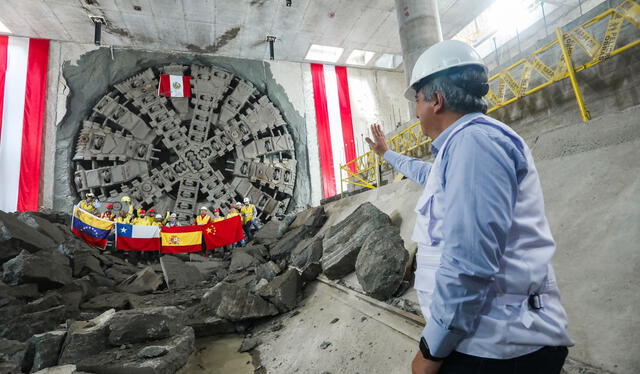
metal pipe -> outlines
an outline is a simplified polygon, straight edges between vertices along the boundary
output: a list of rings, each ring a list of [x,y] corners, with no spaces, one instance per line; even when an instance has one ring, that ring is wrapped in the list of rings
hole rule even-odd
[[[582,2],[581,0],[578,0],[580,13],[581,17],[583,15]]]
[[[542,0],[540,3],[542,11],[543,18],[545,27],[545,33],[548,38],[549,35],[548,30],[548,26],[545,12],[544,7],[544,3]]]
[[[491,39],[493,40],[494,48],[494,53],[496,60],[497,65],[496,68],[499,68],[500,64],[499,58],[498,55],[498,51],[497,47],[496,38],[494,37]]]
[[[578,84],[570,54],[564,42],[562,31],[557,27],[556,32],[557,38],[563,54],[564,58],[564,62],[566,63],[569,76],[579,108],[581,115],[583,121],[586,122],[590,120],[590,115],[585,106],[583,97]]]

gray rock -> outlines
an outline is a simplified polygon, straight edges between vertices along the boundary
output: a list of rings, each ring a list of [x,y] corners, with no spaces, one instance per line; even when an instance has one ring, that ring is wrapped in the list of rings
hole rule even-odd
[[[316,279],[322,270],[321,263],[323,248],[323,237],[316,236],[299,243],[293,251],[291,255],[291,264],[300,271],[304,280],[309,281]]]
[[[23,299],[27,300],[31,299],[35,299],[41,296],[41,295],[36,284],[32,283],[23,284],[15,286],[11,286],[7,285],[3,282],[0,282],[0,298],[4,298],[9,297],[19,299]]]
[[[252,350],[261,344],[261,342],[259,338],[255,337],[245,337],[239,349],[238,348],[238,352],[247,352]]]
[[[53,248],[56,244],[52,239],[19,220],[17,214],[10,214],[0,210],[0,248],[4,248],[2,252],[11,250],[15,253],[19,248],[28,250],[30,252],[35,252],[42,249]]]
[[[197,337],[203,337],[226,334],[235,332],[235,325],[229,321],[211,314],[216,312],[211,312],[208,308],[204,308],[201,304],[194,307],[188,312],[189,314],[186,324],[194,329],[195,335]]]
[[[204,262],[192,262],[188,265],[195,267],[203,276],[207,277],[216,275],[222,270],[226,271],[230,264],[230,261],[225,261],[214,259]]]
[[[339,223],[331,227],[325,234],[323,241],[323,248],[322,267],[323,271],[328,278],[333,279],[341,278],[354,271],[358,254],[365,240],[374,232],[382,227],[389,226],[391,223],[389,216],[382,212],[371,203],[365,202],[346,218]]]
[[[0,338],[0,372],[5,373],[18,373],[23,372],[21,368],[27,345],[24,343],[19,341]]]
[[[124,292],[140,294],[152,292],[158,289],[163,282],[162,278],[155,273],[151,267],[146,267],[140,271],[126,279],[126,280],[118,285],[118,288]]]
[[[239,321],[277,315],[278,311],[276,307],[259,296],[252,294],[243,286],[235,284],[220,283],[208,292],[203,298],[202,302],[213,310],[216,310],[216,314],[220,317],[232,321]]]
[[[123,282],[133,274],[126,274],[122,272],[115,267],[107,268],[104,272],[105,276],[117,283],[121,283]]]
[[[162,356],[168,353],[169,351],[169,347],[163,346],[159,346],[153,345],[155,346],[149,346],[145,347],[139,351],[138,350],[137,356],[140,358],[153,358]]]
[[[58,325],[62,323],[67,319],[68,315],[67,309],[65,305],[60,305],[51,308],[31,313],[21,313],[8,321],[4,321],[0,326],[0,337],[14,340],[25,341],[29,339],[32,335],[46,332],[55,329]]]
[[[63,330],[58,330],[56,331],[50,331],[45,333],[33,335],[28,341],[24,359],[23,358],[22,370],[26,372],[38,371],[49,367],[57,365],[60,352],[67,332]]]
[[[321,263],[317,262],[313,262],[304,267],[304,268],[300,269],[302,279],[303,279],[308,282],[315,280],[322,272],[322,267]]]
[[[258,243],[269,244],[275,242],[282,237],[283,232],[280,227],[282,222],[274,218],[261,227],[261,228],[254,236],[254,241]]]
[[[85,358],[76,364],[79,370],[95,373],[108,374],[121,374],[125,373],[130,374],[142,373],[147,374],[173,374],[186,363],[190,356],[195,350],[195,338],[193,329],[190,327],[184,327],[178,334],[165,339],[154,341],[153,345],[167,348],[166,353],[159,357],[147,358],[142,358],[137,355],[148,343],[143,343],[134,345],[125,349],[113,348]]]
[[[272,261],[268,262],[260,265],[256,269],[256,280],[267,279],[265,280],[269,281],[273,280],[281,271],[280,267]]]
[[[165,255],[160,258],[161,267],[168,289],[179,289],[187,287],[192,287],[203,280],[205,279],[200,272],[194,267],[186,263],[174,256],[169,255]]]
[[[194,253],[189,253],[189,261],[192,262],[207,262],[208,260],[207,258],[201,255]]]
[[[52,367],[46,368],[33,373],[34,374],[81,374],[81,373],[77,371],[77,369],[76,365],[70,364],[66,364],[68,365],[63,365]]]
[[[131,309],[133,304],[133,300],[131,300],[137,296],[127,293],[109,293],[100,295],[94,297],[89,300],[81,305],[82,309],[99,310],[103,310],[114,309],[118,310]]]
[[[257,292],[262,288],[268,284],[269,282],[268,280],[263,278],[264,279],[260,279],[256,284],[254,288],[254,292]]]
[[[3,281],[10,285],[15,285],[27,283],[36,283],[40,290],[45,290],[59,287],[72,282],[71,269],[69,259],[55,250],[42,250],[35,253],[31,253],[23,249],[19,255],[3,264]]]
[[[96,273],[104,276],[104,273],[101,267],[101,262],[95,255],[96,250],[92,248],[90,249],[79,249],[74,252],[73,263],[73,277],[81,277],[88,274],[92,273]]]
[[[364,242],[359,254],[355,265],[357,278],[364,291],[376,299],[383,300],[389,299],[399,287],[404,277],[406,266],[409,259],[408,253],[404,247],[403,240],[400,236],[399,229],[393,226],[382,227],[371,233]]]
[[[119,346],[123,344],[131,344],[154,340],[167,338],[176,334],[184,327],[185,314],[176,307],[171,306],[169,307],[160,307],[129,310],[116,312],[109,322],[109,329],[108,342],[113,346]]]
[[[51,210],[52,209],[41,209],[38,211],[29,212],[34,216],[36,216],[46,220],[53,224],[61,225],[65,228],[69,227],[71,223],[71,216],[68,212]]]
[[[285,312],[294,309],[297,304],[297,298],[301,285],[300,275],[296,269],[288,269],[285,273],[275,278],[265,286],[261,288],[257,291],[257,294],[267,299],[278,308],[279,312]]]
[[[320,206],[307,209],[297,214],[295,218],[289,227],[290,230],[302,226],[307,226],[311,227],[320,228],[323,226],[327,219],[325,212],[324,207]]]
[[[18,220],[22,222],[48,237],[54,241],[54,243],[58,244],[64,241],[66,237],[65,233],[56,225],[48,220],[42,217],[37,215],[36,212],[23,212],[18,214]]]
[[[44,296],[40,298],[25,305],[22,309],[22,313],[32,313],[49,309],[60,305],[64,303],[62,296],[57,292],[49,292]]]
[[[60,364],[76,363],[85,358],[104,351],[108,348],[109,324],[116,312],[114,309],[110,309],[97,317],[89,321],[80,321],[72,322],[68,330],[59,359]]]
[[[287,259],[292,252],[300,242],[315,235],[318,230],[317,228],[303,225],[287,232],[281,239],[270,247],[269,253],[271,260],[276,260]]]
[[[257,259],[245,251],[239,250],[235,250],[232,255],[231,262],[229,268],[230,272],[237,272],[259,265],[260,263]]]

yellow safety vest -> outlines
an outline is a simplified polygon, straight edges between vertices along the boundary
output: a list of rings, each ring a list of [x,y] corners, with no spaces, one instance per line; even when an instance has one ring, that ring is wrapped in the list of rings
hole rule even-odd
[[[146,216],[144,217],[133,218],[132,224],[137,225],[150,225],[150,223]]]
[[[96,211],[95,205],[87,203],[86,200],[82,200],[80,204],[80,208],[90,213],[95,215]]]
[[[125,224],[129,224],[131,220],[132,219],[128,216],[124,216],[126,217],[116,217],[115,220],[116,223]]]
[[[222,217],[212,217],[212,219],[214,223],[217,222],[223,221],[226,218]]]
[[[241,215],[236,211],[234,211],[229,213],[228,213],[226,217],[227,219],[230,218]]]
[[[249,222],[253,220],[254,206],[253,204],[249,204],[248,206],[244,206],[241,208],[241,212],[243,216],[243,224]]]
[[[209,215],[205,215],[203,218],[200,214],[196,218],[196,224],[199,225],[206,225],[209,221],[211,217]]]
[[[101,214],[100,218],[113,221],[115,216],[116,215],[112,212],[111,212],[106,211]]]

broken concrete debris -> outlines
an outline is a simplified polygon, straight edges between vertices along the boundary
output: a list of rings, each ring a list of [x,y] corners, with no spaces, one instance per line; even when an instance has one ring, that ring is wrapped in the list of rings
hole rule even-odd
[[[380,299],[391,297],[403,279],[408,256],[396,229],[391,226],[389,217],[370,204],[365,203],[344,220],[318,235],[327,218],[323,208],[313,208],[264,226],[253,242],[224,258],[210,259],[195,254],[180,256],[164,255],[158,263],[143,267],[126,262],[118,253],[103,252],[89,246],[68,232],[67,216],[56,212],[0,213],[0,236],[2,275],[0,286],[0,371],[65,373],[82,372],[120,373],[127,372],[173,373],[185,363],[194,350],[195,337],[241,332],[276,315],[292,311],[298,306],[305,284],[315,279],[323,270],[328,277],[335,279],[355,271],[364,291]],[[247,336],[241,348],[243,352],[255,349],[262,342],[256,337]],[[282,329],[285,325],[279,324],[274,329]],[[332,343],[324,342],[325,349]]]

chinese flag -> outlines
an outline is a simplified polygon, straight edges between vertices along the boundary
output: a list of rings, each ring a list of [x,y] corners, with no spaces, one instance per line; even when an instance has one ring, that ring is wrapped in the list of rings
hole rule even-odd
[[[196,252],[201,250],[202,236],[202,229],[200,226],[192,225],[193,226],[169,227],[163,227],[160,234],[161,240],[161,253],[181,253]]]
[[[244,232],[243,230],[240,215],[217,222],[211,222],[204,226],[203,231],[203,236],[205,240],[206,248],[210,250],[232,244],[244,239]]]

